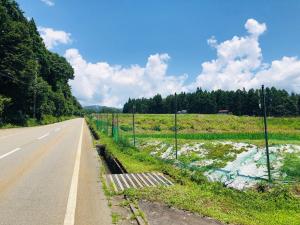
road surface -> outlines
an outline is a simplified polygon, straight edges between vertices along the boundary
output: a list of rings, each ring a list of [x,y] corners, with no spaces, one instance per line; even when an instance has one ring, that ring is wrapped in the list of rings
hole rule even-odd
[[[99,164],[96,152],[92,150],[92,139],[84,120],[80,118],[50,125],[28,128],[21,128],[0,130],[0,225],[61,225],[107,225],[111,224],[111,220],[110,211],[106,200],[101,188],[101,184],[98,177]]]

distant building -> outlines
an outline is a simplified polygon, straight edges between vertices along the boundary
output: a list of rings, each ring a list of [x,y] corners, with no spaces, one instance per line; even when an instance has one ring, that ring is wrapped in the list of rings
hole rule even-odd
[[[182,110],[180,111],[176,112],[179,114],[187,114],[187,110]]]
[[[219,109],[218,114],[231,114],[229,110],[220,110]]]

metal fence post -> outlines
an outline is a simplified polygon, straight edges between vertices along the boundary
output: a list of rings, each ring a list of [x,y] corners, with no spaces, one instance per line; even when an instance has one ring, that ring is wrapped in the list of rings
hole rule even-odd
[[[268,139],[268,135],[267,122],[267,118],[266,105],[265,94],[264,85],[262,85],[262,90],[263,104],[263,108],[264,124],[264,130],[265,142],[266,150],[267,162],[268,178],[269,183],[273,182],[272,181],[271,179],[270,162],[269,152]]]
[[[132,119],[133,133],[133,141],[135,147],[136,144],[135,129],[135,106],[133,102],[132,113]]]
[[[119,142],[119,113],[117,113],[116,116],[116,141]]]
[[[102,114],[99,114],[100,120],[100,131],[103,132],[103,123]]]
[[[112,121],[111,125],[112,129],[111,134],[114,139],[114,113],[112,113]]]
[[[175,124],[174,130],[175,134],[175,152],[176,150],[175,154],[175,158],[177,159],[178,157],[178,148],[177,144],[178,146],[177,139],[177,95],[175,91],[175,116],[174,114],[175,118],[175,122],[174,120]]]
[[[106,114],[107,118],[106,125],[106,129],[107,137],[109,134],[109,127],[108,129],[109,123],[109,118],[108,113]]]

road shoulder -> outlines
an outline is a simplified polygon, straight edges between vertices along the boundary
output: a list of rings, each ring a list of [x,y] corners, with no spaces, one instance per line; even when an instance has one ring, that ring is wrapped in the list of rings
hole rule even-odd
[[[75,220],[75,225],[87,225],[85,224],[94,225],[108,225],[112,224],[111,211],[108,205],[108,203],[103,191],[99,176],[100,161],[98,156],[96,150],[93,149],[92,142],[92,138],[89,130],[86,124],[84,124],[83,139],[82,148],[81,163],[79,175],[79,180],[77,198],[77,202]]]

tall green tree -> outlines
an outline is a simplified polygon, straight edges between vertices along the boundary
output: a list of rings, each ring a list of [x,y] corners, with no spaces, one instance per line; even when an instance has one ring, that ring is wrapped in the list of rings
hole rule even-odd
[[[13,0],[0,0],[0,95],[5,96],[11,100],[9,105],[5,109],[2,115],[4,122],[8,122],[24,124],[28,118],[35,116],[38,119],[42,119],[44,115],[53,115],[58,116],[75,114],[79,114],[81,110],[81,106],[72,95],[68,80],[74,78],[74,71],[66,59],[58,55],[47,50],[37,30],[34,20],[27,20],[17,3]]]

